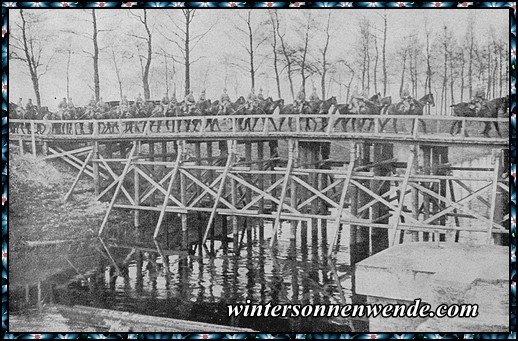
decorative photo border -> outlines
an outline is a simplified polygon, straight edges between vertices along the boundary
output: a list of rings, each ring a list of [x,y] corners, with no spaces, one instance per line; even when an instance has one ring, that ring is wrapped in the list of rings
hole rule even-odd
[[[365,2],[84,2],[2,2],[2,9],[2,142],[2,156],[0,165],[2,172],[2,326],[2,339],[78,339],[82,338],[101,339],[136,338],[148,339],[214,339],[218,338],[231,339],[244,339],[248,338],[263,339],[415,339],[423,338],[468,339],[516,339],[516,174],[516,18],[516,4],[512,2]],[[510,193],[510,281],[510,333],[492,334],[338,334],[174,334],[170,333],[152,334],[38,334],[8,333],[8,230],[7,217],[9,204],[8,187],[9,174],[8,163],[8,48],[9,31],[8,8],[66,8],[194,8],[262,8],[337,8],[480,8],[509,8],[510,18],[510,89],[511,104],[510,125]]]

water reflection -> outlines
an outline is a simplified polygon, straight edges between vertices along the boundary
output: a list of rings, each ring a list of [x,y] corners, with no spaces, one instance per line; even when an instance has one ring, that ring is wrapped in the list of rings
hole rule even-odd
[[[132,240],[118,241],[98,239],[71,246],[41,247],[15,252],[11,259],[10,314],[26,314],[36,308],[36,301],[43,300],[46,304],[79,305],[118,310],[142,314],[249,328],[271,332],[331,332],[335,331],[346,332],[351,331],[350,321],[325,318],[228,318],[226,303],[244,303],[247,298],[254,303],[306,304],[351,302],[350,279],[349,268],[342,265],[347,248],[339,248],[337,256],[341,263],[338,268],[332,269],[325,257],[327,253],[317,238],[312,238],[311,245],[307,243],[307,232],[297,243],[286,235],[279,239],[277,248],[269,249],[267,240],[258,237],[268,236],[268,232],[257,233],[257,228],[250,228],[243,239],[241,247],[234,253],[231,242],[227,252],[217,240],[214,246],[215,257],[190,255],[184,251],[169,247],[167,243],[145,242]],[[44,293],[37,299],[33,287],[39,285]]]

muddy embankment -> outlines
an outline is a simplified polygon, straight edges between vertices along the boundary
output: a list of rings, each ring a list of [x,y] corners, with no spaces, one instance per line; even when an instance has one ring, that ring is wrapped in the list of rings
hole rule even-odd
[[[85,174],[79,182],[73,194],[66,203],[64,198],[72,183],[78,171],[56,161],[47,161],[27,155],[22,156],[11,154],[9,168],[10,177],[9,184],[9,241],[10,247],[22,246],[28,241],[49,241],[88,238],[96,235],[107,208],[107,203],[101,203],[94,199],[91,181]]]

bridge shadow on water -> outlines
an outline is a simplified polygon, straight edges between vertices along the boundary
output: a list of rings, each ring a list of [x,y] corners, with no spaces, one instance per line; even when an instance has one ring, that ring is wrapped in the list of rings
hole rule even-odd
[[[156,241],[152,240],[151,229],[141,226],[140,233],[113,230],[111,237],[75,243],[23,249],[10,254],[10,314],[22,316],[34,314],[45,305],[80,305],[148,315],[248,328],[268,332],[368,332],[368,322],[326,317],[295,317],[291,318],[269,317],[228,317],[228,304],[243,304],[248,300],[255,304],[336,304],[351,303],[353,296],[351,289],[352,274],[350,269],[348,246],[338,247],[335,262],[327,258],[328,248],[325,237],[320,239],[304,226],[298,230],[297,240],[290,240],[287,232],[281,234],[275,247],[270,249],[269,242],[271,226],[266,226],[262,233],[260,225],[254,223],[244,228],[239,248],[234,251],[232,240],[227,239],[228,247],[224,247],[216,229],[214,241],[208,247],[193,249],[198,239],[197,233],[190,234],[188,251],[178,243],[179,228],[174,224],[168,224],[167,232]],[[70,326],[77,324],[73,317],[64,315]],[[288,223],[283,230],[289,231]]]

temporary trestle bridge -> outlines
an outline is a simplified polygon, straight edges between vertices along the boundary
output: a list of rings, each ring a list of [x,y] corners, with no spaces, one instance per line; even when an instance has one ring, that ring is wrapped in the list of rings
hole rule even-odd
[[[507,173],[508,120],[425,115],[421,116],[310,115],[274,116],[220,116],[71,121],[36,121],[10,120],[10,143],[23,153],[29,147],[34,155],[42,153],[44,159],[61,159],[80,170],[64,200],[70,198],[81,176],[91,176],[96,199],[110,202],[99,231],[103,235],[110,227],[109,218],[114,209],[132,210],[136,227],[153,226],[155,238],[160,238],[167,226],[181,226],[182,244],[187,248],[200,245],[207,250],[206,242],[222,241],[223,248],[228,248],[228,240],[236,250],[252,225],[257,226],[263,239],[265,224],[274,230],[270,242],[273,246],[282,228],[290,225],[289,238],[297,239],[297,230],[311,228],[311,236],[326,239],[328,228],[333,232],[327,250],[331,255],[339,243],[342,226],[350,226],[351,261],[355,262],[395,244],[407,241],[457,241],[463,231],[482,233],[488,243],[500,243],[507,237],[509,217],[507,206],[509,191]],[[449,151],[472,153],[474,148],[491,156],[488,165],[463,167],[450,158]],[[499,123],[504,137],[480,134],[487,122],[493,129]],[[193,228],[197,237],[194,243],[189,236]]]

